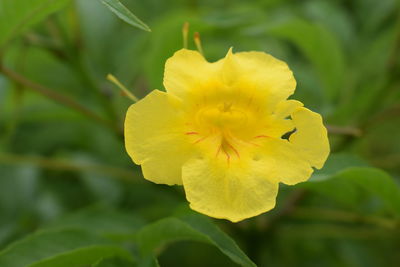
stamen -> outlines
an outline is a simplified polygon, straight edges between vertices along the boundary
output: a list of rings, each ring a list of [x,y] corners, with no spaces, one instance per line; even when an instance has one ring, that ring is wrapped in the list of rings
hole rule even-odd
[[[199,143],[209,137],[207,136],[205,136],[195,141],[193,144],[195,144]]]
[[[187,132],[184,134],[189,135],[197,135],[200,133],[196,132]]]
[[[215,157],[219,157],[218,156],[221,150],[222,146],[223,145],[220,145],[217,150]]]
[[[253,145],[257,147],[261,147],[261,145],[250,142],[246,142],[246,143]]]
[[[255,138],[272,138],[270,136],[264,135],[259,135],[257,136],[253,137]]]
[[[204,55],[201,43],[200,34],[197,32],[195,32],[194,35],[194,41],[198,51],[204,56]]]
[[[230,163],[230,156],[228,152],[224,149],[223,150],[224,152],[227,157],[227,162],[229,166]]]
[[[232,135],[230,135],[230,138],[235,141],[239,143],[249,144],[257,147],[261,147],[261,145],[248,141],[239,139]],[[268,137],[267,135],[266,137]]]
[[[226,142],[226,143],[228,146],[229,147],[234,151],[238,158],[240,158],[240,154],[239,153],[230,143]]]
[[[189,28],[189,24],[190,23],[186,22],[183,25],[182,29],[183,43],[183,48],[187,49],[188,47],[188,36]]]

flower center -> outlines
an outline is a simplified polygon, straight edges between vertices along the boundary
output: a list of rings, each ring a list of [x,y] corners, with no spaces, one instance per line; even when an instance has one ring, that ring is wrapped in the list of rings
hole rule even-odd
[[[247,118],[247,114],[242,110],[236,107],[230,102],[223,102],[222,104],[212,107],[207,107],[200,110],[197,115],[197,119],[202,126],[211,129],[218,130],[223,132],[228,131],[235,131],[246,124]]]
[[[213,153],[217,158],[221,158],[225,160],[229,163],[233,160],[239,159],[244,147],[257,145],[251,141],[258,131],[260,122],[258,114],[246,105],[232,101],[225,100],[214,103],[197,107],[189,124],[189,129],[186,133],[190,138],[191,143],[196,146],[204,152],[209,153]]]

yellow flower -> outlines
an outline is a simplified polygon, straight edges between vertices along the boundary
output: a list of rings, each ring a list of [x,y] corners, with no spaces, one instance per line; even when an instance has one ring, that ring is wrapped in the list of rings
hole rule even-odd
[[[165,92],[155,90],[129,108],[125,122],[125,134],[126,150],[135,163],[141,165],[144,177],[152,182],[171,185],[183,185],[188,200],[192,209],[212,217],[228,219],[235,222],[266,212],[274,207],[279,182],[291,185],[308,180],[314,168],[321,168],[330,152],[327,134],[320,115],[305,108],[301,102],[287,99],[295,90],[296,82],[287,64],[263,52],[247,52],[233,53],[230,49],[225,58],[213,63],[208,63],[199,52],[183,49],[176,52],[166,63],[164,77]],[[291,133],[290,137],[286,139],[282,137]]]

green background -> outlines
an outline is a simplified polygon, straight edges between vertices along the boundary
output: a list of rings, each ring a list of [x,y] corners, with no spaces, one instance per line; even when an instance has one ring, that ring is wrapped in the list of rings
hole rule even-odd
[[[131,13],[115,0],[85,0],[0,0],[0,267],[150,266],[316,266],[400,266],[400,2],[395,0],[303,0],[214,1],[186,0],[122,0]],[[154,89],[163,89],[162,82],[165,60],[182,47],[182,24],[190,22],[190,48],[195,49],[191,39],[195,31],[200,32],[206,59],[213,61],[223,57],[231,46],[236,51],[264,51],[287,62],[299,83],[293,99],[298,99],[311,109],[322,114],[327,125],[332,152],[324,168],[314,173],[309,181],[292,187],[281,185],[276,208],[268,213],[234,224],[224,220],[215,220],[190,211],[182,188],[153,184],[143,179],[139,166],[134,165],[125,152],[122,131],[125,113],[131,102],[106,79],[108,72],[115,75],[140,98]]]

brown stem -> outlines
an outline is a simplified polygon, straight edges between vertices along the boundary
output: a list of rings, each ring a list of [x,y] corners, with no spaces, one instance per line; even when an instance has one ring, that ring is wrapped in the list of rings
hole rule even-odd
[[[355,137],[359,137],[362,135],[362,131],[358,128],[349,126],[343,126],[345,127],[333,125],[326,125],[326,127],[328,131],[329,134],[338,135],[346,135]]]
[[[92,119],[120,133],[120,129],[118,129],[115,125],[108,121],[104,119],[98,115],[77,102],[71,98],[57,93],[50,89],[49,89],[42,85],[34,82],[0,64],[0,72],[1,72],[10,79],[17,83],[34,91],[56,102],[72,109],[91,119]]]
[[[340,210],[336,210],[308,207],[299,207],[294,211],[289,216],[293,218],[316,220],[325,220],[342,222],[349,223],[362,223],[374,225],[380,227],[391,229],[398,229],[400,225],[400,220],[396,219],[381,217],[370,215],[366,215]]]
[[[101,164],[83,164],[65,160],[53,159],[35,156],[27,156],[14,154],[4,153],[0,153],[0,163],[5,164],[32,164],[38,166],[42,168],[55,170],[66,171],[85,171],[94,173],[105,174],[113,177],[132,182],[140,182],[142,179],[135,179],[135,172],[127,169],[117,167],[100,165]]]

